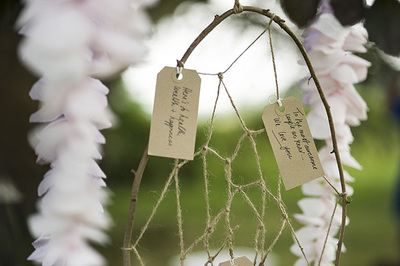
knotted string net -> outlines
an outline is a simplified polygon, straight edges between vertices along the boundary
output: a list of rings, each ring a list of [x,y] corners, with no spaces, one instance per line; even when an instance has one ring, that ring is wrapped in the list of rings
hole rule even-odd
[[[274,71],[277,99],[279,99],[279,92],[272,41],[271,28],[271,22],[267,28],[233,61],[225,71],[218,73],[199,73],[200,75],[215,76],[218,80],[218,84],[212,114],[207,127],[205,142],[201,144],[195,154],[194,161],[175,159],[171,170],[151,212],[133,240],[130,250],[135,254],[137,262],[141,265],[147,265],[144,254],[149,251],[140,246],[144,240],[162,203],[167,197],[169,191],[174,191],[176,207],[177,243],[172,244],[179,246],[180,253],[179,260],[182,266],[193,251],[201,249],[204,253],[204,258],[200,265],[218,265],[215,261],[218,256],[227,251],[231,259],[236,259],[235,246],[253,246],[253,256],[248,258],[256,265],[266,265],[266,260],[286,231],[293,237],[295,243],[299,246],[308,265],[311,265],[296,234],[290,212],[282,199],[281,188],[281,178],[278,171],[267,174],[265,165],[276,161],[273,157],[266,158],[262,161],[260,153],[269,148],[266,142],[267,136],[261,122],[257,129],[250,128],[236,106],[225,81],[224,76],[231,68],[264,34],[268,32],[269,45]],[[236,143],[229,143],[230,151],[226,150],[222,152],[218,150],[219,142],[213,142],[218,103],[221,93],[225,93],[229,100],[235,115],[235,119],[240,123],[240,133]],[[201,167],[201,175],[189,178],[203,178],[203,186],[196,188],[203,191],[203,198],[199,198],[196,202],[196,207],[192,209],[185,207],[181,195],[185,189],[182,174],[187,167]],[[202,221],[201,228],[195,228],[185,227],[184,215],[200,215],[196,220]],[[253,169],[247,174],[235,174],[235,166],[242,163],[251,165]],[[235,215],[236,205],[244,205],[247,210],[245,221],[252,221],[243,225],[243,217]],[[217,180],[224,180],[225,191],[218,191],[212,190],[213,184]],[[247,243],[234,241],[237,234],[252,236],[252,241],[247,237]],[[212,201],[216,199],[223,204],[216,210]],[[166,241],[162,236],[154,237],[152,241]],[[340,198],[338,194],[338,200],[332,212],[331,222]],[[241,155],[243,150],[247,151],[245,157]],[[218,169],[212,169],[211,166],[218,166]],[[331,228],[328,228],[327,237]],[[290,246],[285,247],[288,251]]]

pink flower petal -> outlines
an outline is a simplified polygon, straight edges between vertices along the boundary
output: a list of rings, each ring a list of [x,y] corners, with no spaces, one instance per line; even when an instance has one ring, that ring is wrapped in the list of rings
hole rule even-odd
[[[346,64],[342,64],[336,68],[332,71],[331,72],[331,77],[340,82],[345,83],[356,83],[358,80],[357,76],[355,72],[352,67]]]

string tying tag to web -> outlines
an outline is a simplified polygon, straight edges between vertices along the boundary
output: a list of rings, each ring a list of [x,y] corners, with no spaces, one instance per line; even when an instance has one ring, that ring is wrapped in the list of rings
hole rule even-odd
[[[239,14],[239,13],[243,12],[243,6],[240,4],[239,0],[235,0],[234,8],[233,9],[235,14]]]
[[[182,61],[178,60],[177,59],[176,73],[176,77],[178,80],[182,80],[183,78],[183,73],[182,75],[183,68],[184,66]]]
[[[150,131],[148,155],[193,160],[197,125],[200,85],[201,80],[196,71],[183,68],[183,62],[178,61],[177,68],[165,67],[158,73],[156,88]]]
[[[324,175],[324,172],[318,156],[318,153],[312,138],[303,107],[301,102],[293,97],[282,99],[280,96],[274,52],[272,40],[271,24],[275,16],[273,14],[268,25],[268,31],[274,75],[276,90],[276,102],[277,106],[273,103],[265,108],[262,118],[273,150],[284,185],[287,190],[303,184]]]
[[[274,52],[273,44],[272,39],[271,26],[273,21],[275,17],[275,13],[274,15],[273,13],[268,24],[267,31],[268,29],[269,42],[270,44],[271,56],[273,67],[275,84],[276,88],[276,102],[277,102],[279,107],[281,108],[283,107],[282,102],[282,98],[281,100],[280,95],[278,81],[277,72],[275,59]]]
[[[286,190],[296,187],[319,177],[324,176],[324,171],[321,164],[318,153],[313,140],[302,104],[299,100],[293,97],[289,97],[282,100],[282,108],[274,104],[268,105],[264,110],[262,117],[275,158]]]

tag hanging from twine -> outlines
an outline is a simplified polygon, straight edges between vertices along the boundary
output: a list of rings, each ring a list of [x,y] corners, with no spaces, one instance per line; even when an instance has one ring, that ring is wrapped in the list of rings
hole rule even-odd
[[[318,153],[309,128],[303,107],[300,101],[293,97],[289,97],[282,100],[280,104],[275,103],[265,107],[262,117],[275,158],[286,190],[296,187],[320,177],[324,176],[324,171],[321,164]]]
[[[244,257],[240,257],[233,260],[223,262],[218,265],[220,266],[253,266],[253,264],[247,257],[243,256]]]
[[[199,76],[196,71],[182,68],[166,67],[159,72],[157,79],[156,90],[150,130],[149,145],[148,154],[157,156],[190,160],[193,160],[197,125],[200,85],[201,81]]]

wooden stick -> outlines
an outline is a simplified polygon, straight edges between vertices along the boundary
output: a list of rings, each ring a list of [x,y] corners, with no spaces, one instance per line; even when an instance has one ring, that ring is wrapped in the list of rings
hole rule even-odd
[[[216,15],[213,20],[198,36],[189,47],[181,59],[177,63],[178,67],[183,67],[190,55],[206,36],[213,30],[223,21],[232,15],[244,12],[254,12],[268,17],[281,27],[292,39],[298,48],[304,59],[314,82],[323,104],[328,118],[332,141],[333,147],[333,152],[335,156],[339,172],[342,193],[338,196],[342,197],[342,221],[337,249],[335,265],[338,266],[340,262],[341,251],[343,245],[345,228],[348,199],[347,200],[346,186],[344,178],[344,174],[338,147],[335,129],[331,112],[330,107],[305,49],[302,43],[297,36],[285,23],[283,19],[267,10],[256,7],[248,6],[242,6],[239,12],[233,8],[220,15]],[[131,200],[127,225],[126,228],[124,240],[123,249],[124,266],[130,266],[130,253],[131,237],[133,229],[137,198],[141,179],[147,163],[148,157],[146,148],[140,163],[138,169],[135,173],[135,178],[133,183]]]
[[[242,9],[244,11],[257,13],[268,17],[281,27],[292,39],[301,53],[305,61],[323,104],[328,118],[332,141],[333,147],[333,153],[334,153],[339,172],[342,193],[338,195],[342,198],[342,220],[337,248],[335,265],[338,266],[340,262],[341,251],[343,246],[347,209],[347,205],[349,202],[347,197],[345,179],[337,142],[336,133],[330,107],[317,77],[307,53],[302,43],[297,36],[285,23],[283,19],[267,10],[256,7],[248,6],[243,6]],[[221,15],[216,15],[212,23],[202,31],[189,47],[181,60],[178,61],[178,66],[183,67],[190,55],[201,41],[217,26],[223,21],[232,15],[236,13],[234,9],[230,9]]]
[[[145,149],[138,167],[136,171],[133,171],[134,175],[134,178],[131,193],[131,198],[130,202],[128,218],[125,230],[123,245],[122,249],[123,255],[123,266],[130,266],[131,262],[130,255],[132,250],[131,245],[131,241],[134,224],[134,221],[139,190],[142,177],[148,161],[149,156],[148,153],[148,147]]]

